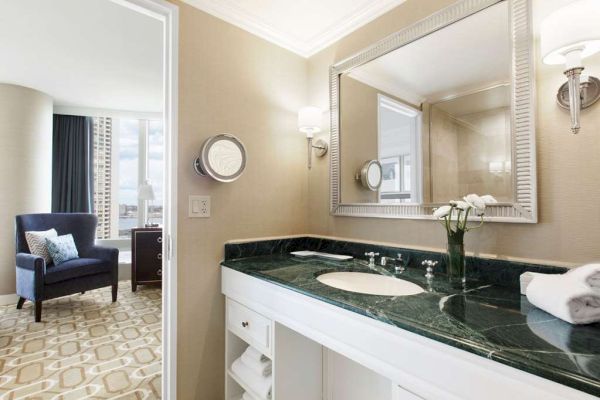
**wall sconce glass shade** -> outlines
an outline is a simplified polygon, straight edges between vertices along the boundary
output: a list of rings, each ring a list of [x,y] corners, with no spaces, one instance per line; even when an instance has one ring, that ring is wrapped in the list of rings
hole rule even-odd
[[[300,109],[298,113],[298,130],[306,134],[308,141],[308,169],[311,169],[312,165],[312,151],[314,149],[317,156],[322,157],[328,152],[328,145],[324,140],[320,139],[317,140],[314,145],[312,141],[314,134],[320,132],[323,112],[320,108],[312,106],[308,106]]]
[[[582,97],[586,98],[586,106],[593,104],[600,94],[600,82],[594,77],[586,78],[582,85],[579,79],[584,68],[582,60],[600,51],[600,0],[577,0],[553,12],[542,21],[540,29],[541,43],[541,51],[544,64],[565,64],[564,72],[568,79],[568,106],[570,110],[572,123],[572,133],[578,133],[580,126],[579,119],[582,106]],[[566,108],[567,104],[564,88],[561,93],[559,89],[558,102]]]
[[[307,137],[312,138],[313,134],[321,131],[322,114],[322,110],[320,108],[312,106],[308,106],[300,109],[298,113],[298,128],[301,132],[306,133]]]

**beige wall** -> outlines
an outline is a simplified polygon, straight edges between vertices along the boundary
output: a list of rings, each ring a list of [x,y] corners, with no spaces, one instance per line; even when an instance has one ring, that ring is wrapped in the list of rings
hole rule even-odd
[[[308,229],[306,137],[297,131],[296,111],[307,103],[307,79],[306,60],[187,5],[177,2],[180,8],[179,132],[178,305],[178,399],[218,400],[223,398],[224,375],[224,299],[220,292],[220,273],[219,262],[222,258],[224,241],[236,238],[303,233]],[[247,169],[237,182],[224,184],[194,175],[191,164],[203,141],[210,136],[225,131],[242,139],[248,153]],[[210,195],[212,202],[211,219],[188,219],[188,196],[192,194]],[[314,165],[325,163],[319,158]]]
[[[537,71],[537,134],[539,225],[490,223],[466,236],[468,249],[475,252],[510,257],[543,260],[558,263],[576,263],[600,259],[600,156],[600,103],[582,113],[582,132],[578,135],[570,135],[569,114],[555,104],[555,92],[564,79],[560,68],[540,64],[540,57],[536,53]],[[328,166],[322,163],[313,168],[309,175],[310,233],[394,243],[401,245],[442,249],[445,245],[444,231],[434,221],[388,220],[329,216],[329,193]],[[328,68],[331,64],[408,25],[421,19],[447,5],[454,0],[408,0],[408,1],[309,59],[309,99],[312,104],[328,108]],[[600,76],[600,63],[596,61],[588,65],[587,71]]]
[[[41,92],[20,86],[5,84],[0,84],[0,166],[2,177],[0,181],[0,226],[2,226],[0,240],[0,295],[15,294],[15,255],[14,222],[15,215],[36,212],[50,212],[51,205],[52,131],[53,100],[49,96]]]

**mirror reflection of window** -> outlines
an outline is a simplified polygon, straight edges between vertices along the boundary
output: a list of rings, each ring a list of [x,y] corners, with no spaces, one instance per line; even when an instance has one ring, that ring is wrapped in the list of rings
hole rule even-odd
[[[420,150],[421,126],[422,113],[418,110],[383,94],[378,94],[378,156],[383,172],[383,179],[379,194],[379,201],[389,203],[417,203],[421,201],[420,187],[417,185],[420,159],[419,154]]]

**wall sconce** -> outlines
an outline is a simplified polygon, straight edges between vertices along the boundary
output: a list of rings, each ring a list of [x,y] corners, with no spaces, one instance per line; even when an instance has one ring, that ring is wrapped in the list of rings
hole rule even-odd
[[[600,0],[577,0],[551,13],[541,24],[541,50],[544,64],[565,64],[565,73],[569,81],[560,87],[557,96],[557,100],[560,106],[570,110],[572,124],[571,129],[574,134],[578,133],[580,126],[580,110],[594,104],[600,97],[600,80],[591,76],[585,76],[581,74],[584,69],[582,60],[600,51]]]
[[[324,140],[320,139],[316,140],[313,146],[313,135],[321,131],[322,111],[319,107],[308,106],[300,109],[298,113],[298,130],[306,134],[308,142],[308,169],[311,169],[312,163],[312,150],[315,149],[315,154],[319,157],[324,156],[328,150],[328,145]]]

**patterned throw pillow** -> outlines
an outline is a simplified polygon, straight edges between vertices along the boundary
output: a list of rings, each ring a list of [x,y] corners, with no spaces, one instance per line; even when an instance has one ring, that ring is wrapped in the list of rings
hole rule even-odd
[[[52,229],[45,231],[26,231],[25,233],[26,241],[32,255],[41,256],[45,261],[48,265],[52,260],[47,247],[45,238],[50,238],[58,236],[56,229]]]
[[[68,234],[52,238],[46,238],[46,243],[48,247],[49,252],[55,265],[59,265],[69,260],[79,258],[77,249],[72,235]]]

